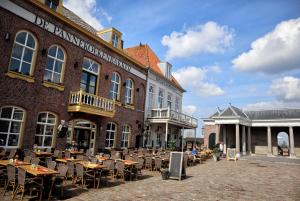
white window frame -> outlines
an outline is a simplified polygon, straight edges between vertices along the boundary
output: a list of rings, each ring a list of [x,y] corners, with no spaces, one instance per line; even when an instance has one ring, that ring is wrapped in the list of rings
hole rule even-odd
[[[154,106],[153,102],[154,104],[154,86],[150,85],[149,88],[149,92],[147,93],[149,93],[148,108],[150,110],[152,110]]]
[[[172,99],[172,95],[169,93],[167,97],[167,105],[171,110],[172,108],[172,102],[173,104]]]
[[[131,133],[131,127],[127,124],[125,124],[122,128],[121,144],[121,148],[128,148],[129,146],[129,140]],[[126,145],[127,142],[127,147]]]
[[[44,80],[47,81],[55,83],[53,79],[55,73],[56,74],[60,76],[59,83],[56,84],[61,84],[63,81],[63,74],[65,66],[66,56],[65,50],[61,47],[57,45],[52,45],[48,50],[48,54],[45,69],[45,71],[47,71],[51,73],[51,77],[50,81],[46,79],[44,74]],[[61,71],[60,73],[56,72],[55,71],[55,66],[56,62],[61,62],[62,64]],[[48,60],[49,59],[50,59],[54,60],[52,68],[52,70],[46,69],[47,64]],[[49,53],[51,48],[56,48],[55,57],[51,56]],[[63,53],[63,60],[62,60],[58,58],[58,52],[59,48]]]
[[[11,56],[10,61],[9,71],[16,72],[12,69],[12,60],[14,59],[19,61],[20,63],[19,68],[18,66],[18,70],[17,74],[18,73],[24,74],[22,72],[22,63],[30,64],[29,76],[31,76],[33,71],[33,67],[34,61],[36,57],[37,41],[35,36],[31,33],[27,31],[23,30],[21,31],[20,31],[16,34],[14,42]],[[21,58],[13,57],[13,53],[14,51],[15,45],[18,45],[22,47],[22,51]],[[33,52],[32,53],[31,61],[30,62],[26,61],[24,61],[24,53],[26,49],[28,49]],[[24,44],[21,43],[16,41],[18,35],[22,33],[26,33],[26,36]],[[28,40],[29,35],[33,38],[34,42],[34,48],[30,47],[26,45]]]
[[[3,146],[1,147],[8,148],[18,148],[20,143],[20,139],[22,135],[23,131],[23,125],[26,113],[27,112],[23,109],[19,107],[13,106],[4,106],[0,107],[0,120],[4,121],[8,121],[9,123],[8,127],[8,131],[6,132],[0,132],[0,134],[6,134],[7,136],[5,146]],[[10,134],[11,135],[18,135],[18,142],[16,146],[8,146],[8,142]],[[1,116],[3,107],[4,108],[12,108],[11,118],[2,118]],[[20,128],[19,133],[11,133],[11,127],[13,122],[17,122],[20,123]],[[13,119],[15,110],[19,110],[22,111],[22,120]]]
[[[125,104],[133,104],[133,94],[134,84],[132,80],[131,79],[127,79],[126,81],[125,94]]]
[[[45,112],[41,112],[38,114],[37,125],[41,125],[44,126],[43,131],[43,133],[41,134],[37,134],[36,132],[35,136],[42,136],[42,146],[37,145],[39,146],[37,147],[44,148],[51,148],[53,146],[53,142],[55,135],[55,130],[57,122],[57,115],[54,114],[50,112],[46,111]],[[53,138],[51,140],[51,144],[50,146],[46,146],[44,145],[45,137],[49,137]],[[47,126],[53,126],[52,135],[46,135],[46,130]],[[39,117],[42,114],[46,114],[46,117],[45,122],[40,122],[38,121]],[[48,123],[49,115],[49,114],[54,116],[54,123]]]
[[[113,33],[112,34],[112,45],[117,48],[119,47],[119,36],[117,34]]]
[[[179,104],[180,100],[179,97],[176,97],[175,100],[175,111],[178,112],[179,112],[179,108],[180,102]]]
[[[163,89],[159,89],[158,96],[158,108],[163,108],[163,107],[164,103],[163,105],[164,101],[164,93]]]
[[[105,144],[106,148],[113,148],[115,146],[115,142],[114,144],[116,136],[117,126],[115,123],[111,122],[110,121],[107,125],[106,136],[106,142],[105,140],[106,146]],[[115,124],[115,130],[113,130],[111,129],[113,124],[114,126]],[[108,125],[110,125],[110,127],[108,130]],[[108,139],[107,137],[108,134]]]
[[[95,90],[95,94],[97,94],[97,88],[99,80],[97,79],[99,79],[100,65],[99,63],[89,58],[85,57],[84,56],[84,60],[82,66],[82,71],[84,71],[91,74],[96,76]],[[84,66],[85,61],[88,61],[89,65],[90,66]],[[93,70],[93,65],[97,65],[96,71],[94,68]],[[81,79],[80,81],[80,88],[81,86]]]
[[[110,99],[117,101],[119,100],[120,88],[121,79],[120,75],[116,72],[113,72],[111,80],[110,95]],[[118,77],[119,81],[119,83],[116,78]]]

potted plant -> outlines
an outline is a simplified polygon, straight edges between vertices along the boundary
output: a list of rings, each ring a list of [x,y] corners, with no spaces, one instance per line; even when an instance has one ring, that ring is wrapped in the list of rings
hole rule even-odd
[[[212,151],[213,158],[215,162],[219,161],[220,156],[220,152],[219,148],[215,147]]]
[[[167,180],[169,177],[169,170],[167,169],[162,169],[160,170],[161,174],[163,180]]]

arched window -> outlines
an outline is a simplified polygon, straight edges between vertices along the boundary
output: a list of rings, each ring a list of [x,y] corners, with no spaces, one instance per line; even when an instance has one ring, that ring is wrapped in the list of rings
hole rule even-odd
[[[161,108],[163,107],[163,100],[164,96],[163,98],[164,94],[163,96],[163,90],[161,89],[159,89],[158,100],[158,107]]]
[[[20,73],[26,75],[32,75],[33,71],[33,61],[35,57],[36,49],[37,46],[35,37],[30,33],[26,31],[21,31],[16,34],[16,36],[13,47],[12,51],[12,55],[11,57],[9,70],[12,71]]]
[[[153,100],[154,96],[154,88],[155,87],[151,86],[149,88],[149,96],[148,105],[148,109],[151,110],[153,109],[153,104],[154,98]]]
[[[168,94],[167,100],[167,104],[170,109],[172,108],[172,98],[171,94]]]
[[[122,132],[121,145],[122,148],[128,148],[129,142],[129,137],[131,133],[131,129],[129,125],[125,124],[122,128]]]
[[[134,89],[133,81],[131,79],[127,79],[126,81],[125,96],[125,104],[133,104],[133,87]]]
[[[112,147],[114,146],[114,142],[115,138],[116,128],[117,128],[115,123],[110,122],[107,124],[106,137],[106,147]]]
[[[65,61],[65,55],[64,50],[60,47],[56,45],[53,46],[48,49],[48,53],[45,70],[44,79],[44,80],[55,83],[59,84],[63,82],[62,72],[63,72]]]
[[[80,88],[84,91],[91,94],[96,94],[96,90],[98,77],[99,73],[100,65],[96,62],[95,61],[88,58],[84,58],[82,70],[80,85]]]
[[[115,100],[119,100],[120,83],[121,82],[119,74],[115,72],[113,72],[111,81],[110,94],[110,99]]]
[[[19,146],[19,141],[21,133],[23,121],[25,115],[25,111],[23,109],[13,106],[3,106],[5,107],[1,107],[0,114],[0,146],[6,148],[15,148]]]
[[[44,113],[39,113],[37,123],[37,125],[35,137],[35,145],[36,143],[38,147],[51,147],[52,145],[53,138],[57,119],[55,115],[51,113],[47,112],[42,112]]]

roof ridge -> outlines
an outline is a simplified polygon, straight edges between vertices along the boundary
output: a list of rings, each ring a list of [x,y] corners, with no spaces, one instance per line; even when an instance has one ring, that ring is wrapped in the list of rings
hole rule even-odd
[[[300,110],[300,108],[294,107],[296,108],[291,108],[293,107],[289,108],[275,108],[265,109],[261,109],[247,110],[242,110],[245,112],[249,112],[264,111],[277,111],[292,110]]]

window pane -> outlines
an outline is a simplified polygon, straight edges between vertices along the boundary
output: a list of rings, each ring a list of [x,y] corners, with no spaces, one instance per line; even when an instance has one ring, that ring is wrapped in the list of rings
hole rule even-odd
[[[14,110],[13,119],[18,120],[22,120],[23,118],[23,111],[19,109],[16,109]]]
[[[85,83],[87,83],[87,73],[86,72],[82,72],[81,79],[81,83],[87,84]]]
[[[35,136],[35,144],[37,144],[37,146],[42,146],[42,142],[43,136]]]
[[[9,137],[8,142],[8,146],[17,146],[18,144],[19,135],[14,135],[10,134]]]
[[[55,64],[55,68],[54,71],[60,73],[62,68],[62,62],[56,60]]]
[[[0,120],[0,132],[3,132],[7,133],[8,131],[9,125],[9,121]]]
[[[47,69],[52,71],[53,69],[54,63],[54,59],[48,57],[46,63],[46,69]]]
[[[3,107],[1,110],[1,118],[6,118],[11,119],[12,113],[12,109],[14,108],[10,107]]]
[[[53,48],[52,46],[49,50],[49,53],[48,54],[53,57],[56,57],[56,49],[57,49],[55,45]]]
[[[57,58],[61,60],[64,60],[64,55],[63,51],[59,48],[58,49]]]
[[[28,46],[32,48],[35,48],[35,42],[33,38],[30,34],[28,34],[27,45]]]
[[[42,122],[45,123],[46,122],[47,114],[48,113],[40,113],[38,117],[38,122]]]
[[[45,137],[44,142],[44,146],[51,146],[52,142],[52,137]]]
[[[22,32],[18,34],[16,38],[16,41],[22,44],[25,44],[25,41],[27,33],[26,32]]]
[[[84,91],[86,91],[86,85],[82,83],[80,84],[80,88]]]
[[[53,76],[53,82],[56,83],[60,83],[60,74],[54,73]]]
[[[55,124],[55,118],[56,120],[55,115],[51,114],[48,114],[48,118],[47,123],[51,124]]]
[[[33,54],[33,51],[29,49],[25,48],[23,60],[27,62],[31,63]]]
[[[52,82],[52,73],[47,70],[46,69],[44,76],[44,80],[51,82]]]
[[[10,134],[11,133],[20,133],[21,123],[22,122],[11,122]]]
[[[90,86],[89,89],[89,93],[94,94],[95,94],[95,87]]]
[[[7,135],[8,134],[0,134],[0,146],[5,146],[6,145]]]
[[[83,68],[88,70],[90,65],[90,63],[88,59],[84,58],[83,64]]]
[[[22,62],[21,73],[25,75],[29,75],[31,64],[25,63],[27,62]]]
[[[14,44],[12,55],[12,56],[16,58],[21,59],[23,47],[17,44]]]
[[[37,123],[36,134],[41,135],[43,135],[44,130],[44,126],[46,125],[42,125],[38,124]]]
[[[89,85],[92,86],[96,86],[96,76],[90,75],[90,81]]]
[[[11,71],[19,72],[20,62],[20,61],[13,58],[11,59],[10,68]]]
[[[45,135],[52,135],[53,133],[54,126],[51,125],[47,125],[46,128]]]

